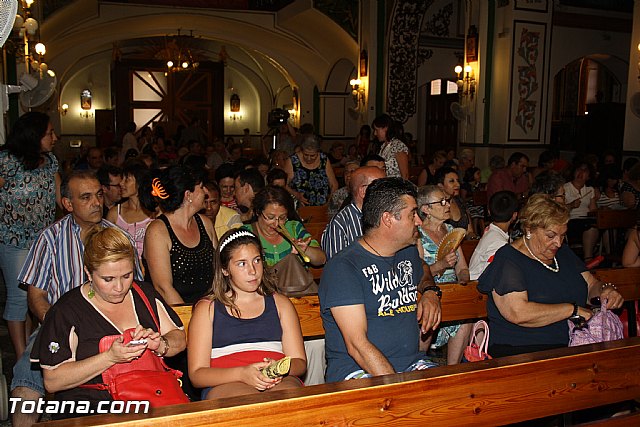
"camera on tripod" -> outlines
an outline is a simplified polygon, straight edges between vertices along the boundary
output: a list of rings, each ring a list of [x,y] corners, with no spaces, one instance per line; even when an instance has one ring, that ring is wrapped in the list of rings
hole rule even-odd
[[[287,110],[280,108],[276,108],[268,113],[268,127],[273,128],[279,128],[281,125],[286,123],[290,116],[290,114]]]

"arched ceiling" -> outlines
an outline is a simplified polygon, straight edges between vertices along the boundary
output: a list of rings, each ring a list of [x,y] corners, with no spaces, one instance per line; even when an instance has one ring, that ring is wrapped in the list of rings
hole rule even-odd
[[[75,2],[52,15],[42,26],[41,39],[47,42],[47,63],[57,71],[62,83],[66,75],[88,58],[98,52],[112,52],[114,45],[126,53],[140,54],[149,49],[154,40],[177,33],[177,29],[182,29],[182,34],[193,32],[204,58],[216,61],[223,45],[229,55],[228,60],[259,75],[261,80],[268,86],[276,73],[291,86],[305,84],[323,86],[335,63],[346,58],[356,63],[358,55],[358,44],[331,19],[311,7],[301,9],[299,4],[279,12],[261,12],[195,9],[108,3],[102,3],[95,0],[84,0]]]

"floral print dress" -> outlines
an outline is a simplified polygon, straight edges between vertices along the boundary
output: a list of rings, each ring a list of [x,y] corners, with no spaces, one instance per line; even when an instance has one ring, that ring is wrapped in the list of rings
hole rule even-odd
[[[292,189],[301,193],[307,199],[309,206],[318,206],[326,204],[329,200],[330,188],[329,182],[326,170],[328,159],[324,153],[320,153],[320,163],[318,167],[314,169],[308,169],[303,166],[299,157],[295,154],[291,156],[291,160],[293,168],[294,175],[290,185]]]

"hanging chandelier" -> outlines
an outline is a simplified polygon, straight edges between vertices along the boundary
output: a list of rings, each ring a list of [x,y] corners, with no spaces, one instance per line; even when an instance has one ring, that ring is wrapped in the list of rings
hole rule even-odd
[[[155,57],[166,62],[167,69],[167,73],[177,72],[192,71],[198,68],[199,64],[199,59],[197,54],[195,54],[192,46],[195,39],[193,36],[193,30],[190,31],[190,35],[182,35],[179,28],[176,36],[165,36],[165,40],[164,47],[158,51]]]

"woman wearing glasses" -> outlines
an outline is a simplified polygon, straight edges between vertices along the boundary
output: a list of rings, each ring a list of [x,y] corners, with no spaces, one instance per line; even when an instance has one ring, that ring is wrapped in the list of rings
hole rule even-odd
[[[466,282],[470,280],[468,266],[460,247],[450,253],[440,260],[436,260],[438,247],[444,238],[454,227],[445,222],[451,218],[451,198],[438,186],[431,185],[419,188],[417,201],[418,207],[418,214],[423,221],[419,228],[420,236],[417,246],[420,255],[428,265],[436,283],[451,283]],[[435,337],[433,346],[440,347],[448,342],[447,355],[447,361],[449,365],[460,363],[464,347],[467,343],[472,324],[466,324],[456,324],[442,327],[432,337],[428,337],[428,343]]]
[[[255,221],[243,227],[259,236],[262,244],[267,266],[272,267],[291,253],[301,255],[298,257],[302,262],[303,254],[299,254],[299,249],[308,257],[310,266],[322,266],[326,261],[326,256],[317,241],[311,239],[311,234],[306,230],[301,222],[297,220],[298,216],[293,207],[293,201],[289,193],[281,187],[267,186],[256,194],[253,204],[255,215]],[[292,245],[290,240],[282,235],[286,233],[293,239],[298,249]]]

